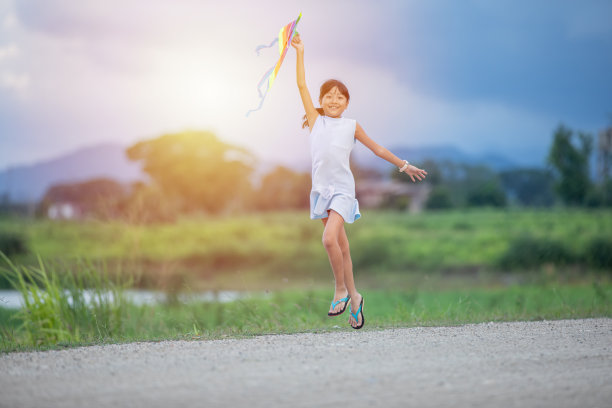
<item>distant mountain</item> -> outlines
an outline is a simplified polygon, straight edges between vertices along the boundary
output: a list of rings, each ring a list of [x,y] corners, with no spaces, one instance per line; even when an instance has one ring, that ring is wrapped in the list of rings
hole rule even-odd
[[[446,160],[454,162],[475,165],[485,165],[497,171],[505,170],[520,167],[520,166],[501,154],[493,152],[477,155],[468,154],[451,145],[441,145],[439,146],[407,147],[392,147],[388,149],[395,154],[395,155],[412,163],[418,163],[428,159],[436,161],[442,161]],[[385,172],[389,169],[389,163],[375,156],[368,149],[356,149],[354,155],[354,159],[356,163],[362,166],[376,169]]]
[[[94,178],[105,177],[126,183],[138,180],[147,181],[147,175],[141,171],[141,164],[129,160],[125,154],[126,147],[111,143],[105,143],[89,147],[82,148],[70,153],[55,158],[30,165],[13,166],[0,172],[0,196],[7,194],[10,202],[34,202],[41,199],[48,187],[57,183],[82,181]]]

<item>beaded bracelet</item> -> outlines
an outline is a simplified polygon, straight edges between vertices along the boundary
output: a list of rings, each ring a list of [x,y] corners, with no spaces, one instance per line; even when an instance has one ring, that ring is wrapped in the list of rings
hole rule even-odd
[[[399,169],[399,172],[403,172],[409,165],[409,162],[406,160],[404,160],[405,163],[403,167]]]

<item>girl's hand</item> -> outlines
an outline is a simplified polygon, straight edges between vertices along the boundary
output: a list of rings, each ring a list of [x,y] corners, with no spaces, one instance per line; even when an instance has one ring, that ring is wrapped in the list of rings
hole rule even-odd
[[[291,44],[296,50],[297,51],[303,51],[304,49],[304,45],[302,41],[301,40],[299,33],[296,33],[293,38],[291,42]]]
[[[427,173],[425,170],[417,168],[416,166],[410,165],[403,171],[410,176],[413,182],[415,181],[415,177],[420,181],[425,178]]]

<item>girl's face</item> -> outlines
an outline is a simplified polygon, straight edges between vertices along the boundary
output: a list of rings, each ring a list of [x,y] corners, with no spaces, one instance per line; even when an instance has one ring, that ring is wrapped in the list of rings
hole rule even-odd
[[[341,116],[344,110],[347,108],[348,104],[347,98],[340,92],[336,86],[335,86],[323,96],[320,101],[321,106],[326,116],[337,118]]]

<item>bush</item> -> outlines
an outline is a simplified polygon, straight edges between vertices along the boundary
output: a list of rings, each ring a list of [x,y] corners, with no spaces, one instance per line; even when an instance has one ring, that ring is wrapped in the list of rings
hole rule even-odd
[[[531,268],[540,266],[544,264],[551,263],[557,265],[565,265],[575,260],[575,258],[569,249],[560,242],[544,238],[536,238],[528,236],[523,236],[512,241],[508,249],[498,261],[498,265],[503,268],[515,269],[518,268]]]
[[[584,255],[585,260],[589,266],[599,269],[607,269],[608,272],[612,272],[612,238],[601,236],[592,238],[586,248]]]
[[[467,205],[477,207],[487,206],[500,207],[505,207],[507,203],[506,196],[504,192],[499,185],[492,183],[486,183],[470,190],[467,195]]]
[[[442,186],[435,186],[432,190],[430,194],[426,204],[426,208],[431,209],[445,209],[453,207],[450,191],[446,187]]]
[[[351,253],[353,264],[356,269],[362,268],[366,268],[374,266],[385,266],[391,257],[391,253],[390,249],[393,243],[393,238],[385,235],[377,234],[366,236],[360,236],[351,243]]]
[[[2,252],[9,257],[15,255],[25,254],[28,252],[25,238],[21,235],[15,234],[0,233],[0,252]]]

